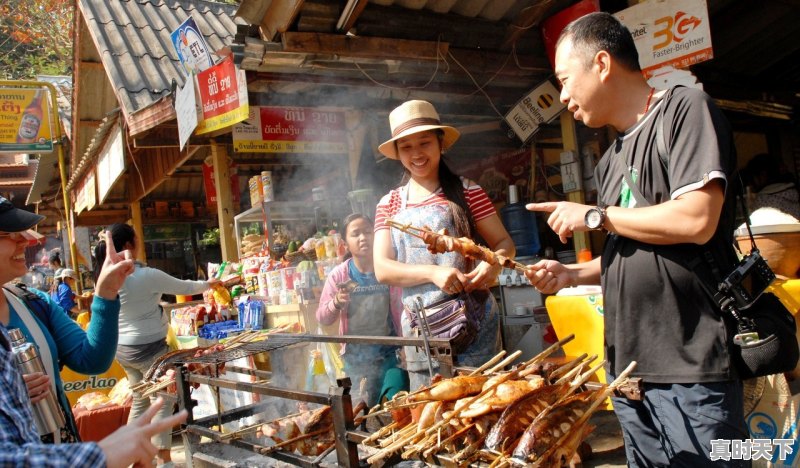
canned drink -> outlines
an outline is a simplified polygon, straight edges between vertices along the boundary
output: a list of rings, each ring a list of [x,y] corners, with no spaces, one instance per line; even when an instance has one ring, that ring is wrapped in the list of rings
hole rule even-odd
[[[269,202],[274,200],[274,193],[273,188],[271,171],[262,171],[261,173],[262,197],[264,202]]]

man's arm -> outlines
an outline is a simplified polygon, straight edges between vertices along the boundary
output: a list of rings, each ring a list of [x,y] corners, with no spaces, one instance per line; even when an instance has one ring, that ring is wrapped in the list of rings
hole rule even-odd
[[[657,245],[666,245],[684,243],[704,244],[713,236],[718,224],[724,201],[723,181],[715,179],[700,188],[683,194],[674,199],[657,205],[637,208],[607,207],[604,228],[609,232],[642,242]],[[592,206],[568,202],[528,203],[527,208],[532,211],[550,212],[548,223],[564,243],[575,232],[587,231],[584,221],[585,214]]]

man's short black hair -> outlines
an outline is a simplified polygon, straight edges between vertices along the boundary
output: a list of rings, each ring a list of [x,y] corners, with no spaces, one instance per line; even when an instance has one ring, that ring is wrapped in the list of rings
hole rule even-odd
[[[571,39],[573,47],[585,55],[587,62],[593,58],[599,51],[605,50],[617,61],[632,71],[641,71],[637,52],[631,32],[614,16],[605,12],[594,12],[586,15],[573,21],[564,28],[556,45],[567,39]]]

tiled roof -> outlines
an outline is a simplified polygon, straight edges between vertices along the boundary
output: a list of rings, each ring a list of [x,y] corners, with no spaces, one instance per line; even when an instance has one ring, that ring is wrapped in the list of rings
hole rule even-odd
[[[215,51],[232,43],[237,28],[233,18],[237,6],[196,0],[163,0],[159,1],[137,0],[80,0],[79,4],[84,18],[109,78],[127,116],[156,102],[170,91],[173,78],[182,87],[185,81],[180,62],[170,40],[170,34],[185,20],[191,16],[204,36],[211,50]]]

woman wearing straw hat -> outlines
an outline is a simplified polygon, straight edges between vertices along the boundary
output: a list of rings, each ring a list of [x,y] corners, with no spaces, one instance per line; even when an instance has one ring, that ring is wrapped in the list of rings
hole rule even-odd
[[[379,151],[388,158],[400,160],[406,170],[402,186],[385,195],[377,206],[374,248],[375,274],[380,281],[403,288],[403,301],[406,308],[411,310],[415,296],[421,296],[426,306],[457,293],[484,291],[494,282],[502,267],[480,263],[470,270],[466,259],[457,253],[431,254],[421,240],[400,231],[389,229],[385,221],[390,218],[401,223],[428,227],[435,231],[445,228],[458,237],[481,237],[491,249],[502,255],[514,258],[515,247],[484,190],[474,182],[454,174],[442,156],[461,135],[456,129],[442,124],[433,105],[425,101],[413,100],[404,103],[392,111],[389,117],[393,137],[379,146]],[[499,323],[496,303],[491,294],[480,294],[484,299],[484,312],[478,335],[472,344],[455,358],[458,365],[477,366],[489,359],[499,350]],[[428,383],[426,355],[413,347],[406,347],[404,353],[412,390]],[[409,315],[404,313],[402,319],[403,336],[411,334]]]

